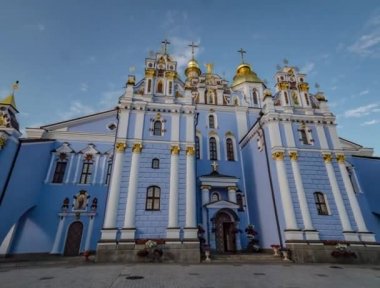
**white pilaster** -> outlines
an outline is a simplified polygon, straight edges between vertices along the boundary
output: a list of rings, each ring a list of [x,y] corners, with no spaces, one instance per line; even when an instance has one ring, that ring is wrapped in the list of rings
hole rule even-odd
[[[119,126],[117,130],[117,138],[124,139],[128,138],[127,137],[129,118],[129,110],[123,109],[119,111]]]
[[[96,184],[96,180],[98,172],[99,162],[100,155],[98,153],[95,157],[94,170],[94,176],[92,180],[92,184]]]
[[[233,203],[237,203],[237,199],[236,194],[237,187],[231,186],[232,187],[228,187],[228,200]]]
[[[0,257],[5,257],[10,251],[10,250],[14,237],[16,230],[17,224],[18,223],[14,224],[8,232],[6,236],[2,242],[0,246]]]
[[[91,214],[89,221],[89,223],[86,238],[84,251],[88,251],[90,250],[91,238],[93,231],[94,220],[94,216],[92,215]]]
[[[143,146],[139,143],[135,143],[132,149],[131,169],[130,172],[128,192],[125,213],[124,224],[123,228],[130,229],[135,229],[135,216],[136,204],[137,192],[138,176],[139,164],[140,154]],[[134,238],[134,233],[130,233],[130,231],[126,233],[121,232],[121,239],[129,239],[133,236]]]
[[[267,124],[269,135],[270,143],[272,148],[282,146],[281,138],[280,133],[279,124],[276,120],[276,122],[271,121],[267,123]]]
[[[196,189],[195,166],[195,162],[194,160],[195,156],[195,152],[194,147],[187,147],[186,156],[186,208],[185,229],[184,236],[185,240],[192,240],[197,239],[196,216]]]
[[[55,161],[56,156],[55,153],[52,153],[51,156],[51,158],[47,174],[44,182],[47,183],[50,181],[51,177],[52,169],[53,169],[53,165]]]
[[[77,158],[76,168],[74,178],[72,182],[72,183],[76,183],[78,181],[78,177],[80,166],[81,162],[82,164],[82,159],[83,155],[82,154],[78,154],[76,158]]]
[[[180,235],[179,234],[179,229],[174,230],[169,228],[178,228],[178,162],[179,146],[171,146],[171,151],[170,177],[169,200],[168,223],[167,238],[172,239],[179,239]]]
[[[208,186],[203,186],[201,187],[202,195],[202,224],[205,231],[204,237],[205,237],[207,244],[208,234],[208,225],[207,212],[207,208],[204,206],[210,202],[210,193],[209,189],[212,187]]]
[[[331,154],[323,154],[326,169],[331,187],[340,220],[342,225],[343,231],[344,232],[352,232],[352,228],[350,223],[349,220],[347,212],[345,208],[342,196],[337,183],[336,178],[333,167],[331,163],[332,158]],[[351,239],[345,239],[348,240],[353,240],[350,236]]]
[[[189,143],[194,143],[195,136],[194,131],[195,133],[194,122],[194,114],[186,114],[186,142]]]
[[[64,183],[68,183],[70,181],[70,177],[73,164],[74,160],[75,153],[71,153],[69,160],[69,164],[65,178]]]
[[[298,157],[297,152],[293,151],[289,153],[291,161],[292,169],[294,177],[297,194],[303,221],[304,224],[305,236],[307,240],[319,240],[318,232],[314,231],[315,230],[313,226],[308,206],[300,172],[299,166],[297,161]],[[312,233],[308,233],[312,231]]]
[[[321,124],[316,124],[316,129],[321,149],[324,150],[328,149],[328,145],[324,129],[324,126]]]
[[[172,113],[171,120],[171,141],[177,143],[179,142],[179,128],[180,130],[179,126],[180,120],[179,113]]]
[[[64,216],[60,216],[59,222],[55,238],[52,250],[51,250],[50,254],[60,254],[61,252],[60,245],[62,237],[63,232],[64,224],[66,217]]]
[[[116,225],[117,213],[119,200],[120,188],[120,182],[122,170],[122,165],[123,157],[126,146],[126,144],[122,142],[117,142],[116,144],[112,170],[109,186],[108,196],[105,214],[105,218],[101,238],[103,240],[116,240],[116,236],[117,232]]]
[[[345,164],[345,158],[343,154],[338,154],[337,156],[337,160],[339,164],[340,173],[341,173],[344,184],[353,213],[358,229],[358,233],[363,232],[365,233],[368,232],[367,226],[366,225],[359,205],[354,192]],[[375,239],[372,240],[375,241]]]
[[[294,134],[292,128],[291,122],[287,121],[284,121],[283,124],[284,129],[285,133],[286,141],[288,147],[295,147]]]
[[[242,137],[246,134],[248,130],[247,117],[247,108],[237,107],[236,108],[236,116],[238,131],[238,139],[242,139]]]
[[[101,162],[101,175],[98,183],[102,184],[103,183],[105,182],[105,174],[107,170],[107,168],[106,164],[108,164],[107,161],[107,156],[106,154],[101,156],[102,161]]]
[[[288,182],[286,172],[284,161],[284,152],[279,151],[272,154],[274,160],[276,164],[277,177],[279,182],[280,196],[284,213],[285,223],[285,230],[294,230],[289,233],[285,232],[286,240],[303,240],[302,232],[294,231],[299,229],[296,220],[294,209]]]
[[[338,150],[342,149],[341,144],[339,138],[337,134],[336,127],[335,125],[329,125],[328,128],[332,144],[333,144],[333,149]]]

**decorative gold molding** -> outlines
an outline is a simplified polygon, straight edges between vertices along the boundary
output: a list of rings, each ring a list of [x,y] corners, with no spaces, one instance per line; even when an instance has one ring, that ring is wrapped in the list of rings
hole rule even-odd
[[[279,81],[278,86],[280,90],[285,90],[289,89],[289,83],[285,82],[280,82]]]
[[[289,152],[289,156],[291,160],[296,161],[297,161],[298,157],[298,155],[296,151],[291,151],[293,152]]]
[[[178,155],[180,151],[180,147],[176,145],[175,146],[171,146],[171,150],[170,150],[172,155]]]
[[[230,186],[226,188],[228,189],[226,190],[231,191],[232,190],[236,192],[237,191],[237,187],[235,186]]]
[[[0,137],[0,150],[5,146],[7,142],[7,138],[3,137]]]
[[[141,153],[142,149],[142,144],[140,143],[135,143],[132,148],[132,152],[134,153],[138,153],[137,154]]]
[[[325,163],[331,163],[332,159],[332,155],[330,154],[323,154],[323,159]]]
[[[195,150],[193,146],[190,146],[186,148],[186,154],[190,156],[194,156],[195,154]]]
[[[121,142],[117,142],[115,145],[116,151],[119,152],[124,152],[127,147],[127,145],[125,143]]]
[[[299,90],[303,92],[307,92],[309,89],[309,85],[306,83],[300,83],[299,86]]]
[[[338,163],[342,164],[343,163],[344,165],[345,161],[345,155],[343,154],[338,154],[337,153],[336,158],[338,162]]]
[[[147,69],[145,72],[145,76],[148,77],[154,77],[155,75],[155,70],[153,69]]]
[[[273,152],[272,155],[273,160],[284,160],[284,152]]]

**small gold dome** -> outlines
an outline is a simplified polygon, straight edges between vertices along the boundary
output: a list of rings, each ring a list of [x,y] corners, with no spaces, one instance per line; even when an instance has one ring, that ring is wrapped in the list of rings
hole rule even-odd
[[[187,78],[188,77],[190,73],[190,72],[195,71],[197,74],[198,77],[201,73],[201,71],[199,65],[195,59],[192,59],[188,62],[187,67],[185,70],[185,74]]]
[[[262,83],[262,81],[260,80],[255,72],[253,72],[249,64],[243,63],[239,65],[236,70],[236,74],[233,79],[232,87],[233,87],[245,82]]]
[[[318,101],[327,102],[327,100],[323,92],[317,92],[317,95],[316,93],[315,97]]]

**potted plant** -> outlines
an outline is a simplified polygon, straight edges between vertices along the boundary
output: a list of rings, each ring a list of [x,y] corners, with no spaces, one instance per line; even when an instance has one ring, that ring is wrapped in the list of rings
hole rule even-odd
[[[277,244],[273,244],[270,246],[273,250],[274,254],[274,256],[280,256],[280,252],[279,254],[281,246]]]
[[[281,248],[280,250],[282,254],[284,262],[285,261],[291,261],[291,250],[287,248],[283,247],[285,248]]]

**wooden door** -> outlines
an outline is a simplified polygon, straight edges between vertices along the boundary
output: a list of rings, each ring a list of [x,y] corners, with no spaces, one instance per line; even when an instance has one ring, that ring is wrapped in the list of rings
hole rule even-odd
[[[79,254],[80,247],[83,229],[83,225],[80,221],[76,221],[71,224],[68,230],[65,247],[64,254],[64,256],[78,256]]]

